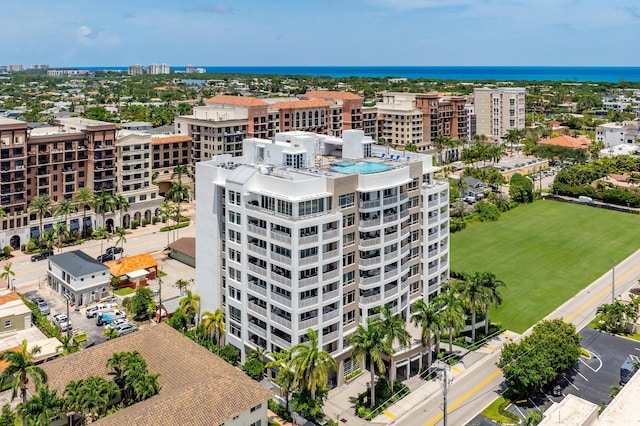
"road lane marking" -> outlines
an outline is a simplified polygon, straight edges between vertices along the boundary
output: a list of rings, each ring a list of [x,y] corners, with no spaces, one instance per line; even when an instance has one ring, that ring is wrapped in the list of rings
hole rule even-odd
[[[501,373],[501,370],[498,369],[493,373],[465,394],[451,405],[448,409],[448,413],[452,412],[456,408],[488,383]],[[443,413],[440,414],[427,423],[426,422],[426,426],[431,426],[438,422],[439,420],[443,418]]]
[[[567,383],[573,387],[577,390],[579,390],[579,388],[571,381],[567,378],[565,374],[562,374],[563,378],[567,381]]]
[[[572,367],[572,368],[574,371],[575,372],[586,381],[588,382],[589,380],[577,370],[576,369]]]
[[[462,373],[463,372],[459,369],[453,366],[451,366],[451,368],[454,372],[458,373]]]
[[[490,350],[490,351],[494,351],[496,349],[491,346],[487,344],[486,344],[482,346],[484,347]]]
[[[599,293],[578,309],[573,313],[563,320],[568,323],[588,307],[603,296],[605,294],[611,291],[611,286],[609,286]],[[618,284],[622,281],[626,279],[630,274],[634,272],[640,268],[640,262],[631,269],[616,280],[615,283]]]
[[[396,416],[389,412],[390,411],[384,410],[383,409],[383,413],[392,419],[395,419],[396,417]]]

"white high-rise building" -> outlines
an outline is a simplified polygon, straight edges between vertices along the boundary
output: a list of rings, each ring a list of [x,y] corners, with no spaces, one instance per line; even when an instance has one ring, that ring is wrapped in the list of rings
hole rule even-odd
[[[170,74],[170,68],[168,64],[164,63],[165,64],[152,64],[147,67],[147,73],[150,74]]]
[[[143,75],[144,73],[144,68],[143,66],[139,64],[134,64],[136,65],[129,65],[128,68],[128,75],[136,76],[137,75]]]
[[[474,90],[474,106],[476,117],[476,134],[484,135],[496,141],[504,137],[509,129],[524,129],[525,125],[525,96],[526,90],[523,88],[478,88]]]
[[[345,130],[342,138],[305,132],[278,132],[273,140],[252,138],[244,140],[243,157],[220,155],[196,165],[197,280],[203,311],[212,311],[222,306],[226,314],[226,341],[241,349],[243,358],[252,348],[261,347],[271,352],[305,341],[307,330],[311,328],[317,331],[321,348],[331,353],[339,364],[338,372],[331,379],[333,384],[341,384],[345,376],[356,368],[350,356],[349,335],[385,304],[408,319],[412,303],[420,299],[427,300],[439,292],[441,285],[449,277],[449,205],[448,182],[435,180],[431,155],[406,153],[377,145],[360,130]],[[417,371],[422,362],[424,348],[417,344],[411,348],[397,352],[394,358],[399,376]]]

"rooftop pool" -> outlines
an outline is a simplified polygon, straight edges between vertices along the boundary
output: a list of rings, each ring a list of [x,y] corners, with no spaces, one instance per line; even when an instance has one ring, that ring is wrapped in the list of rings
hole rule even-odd
[[[332,163],[331,162],[330,169],[333,172],[348,174],[369,174],[387,171],[393,168],[393,165],[383,163],[362,161],[357,162],[345,161]]]

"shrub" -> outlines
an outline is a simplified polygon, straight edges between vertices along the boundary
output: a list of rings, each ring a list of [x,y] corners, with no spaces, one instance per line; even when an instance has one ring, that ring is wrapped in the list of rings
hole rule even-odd
[[[160,228],[160,231],[164,232],[166,231],[170,231],[176,229],[183,228],[189,226],[189,222],[182,222],[182,223],[175,225],[168,226]]]
[[[348,381],[349,380],[360,375],[362,372],[361,368],[356,370],[346,376],[345,379],[346,380]]]
[[[162,215],[162,217],[161,218],[163,223],[166,223],[168,219],[167,215]]]
[[[35,250],[38,246],[36,241],[33,240],[35,239],[31,239],[27,244],[26,248],[27,250],[27,252],[31,252]]]
[[[292,422],[292,418],[291,413],[286,410],[286,407],[284,407],[279,404],[275,401],[271,399],[268,402],[268,408],[273,412],[284,420],[288,422]]]
[[[131,229],[135,229],[137,228],[139,224],[138,220],[135,220],[135,219],[131,221]]]
[[[263,378],[265,369],[265,364],[257,359],[250,359],[242,366],[242,370],[250,377],[255,381],[259,381]]]
[[[376,398],[374,405],[375,406],[374,410],[370,410],[370,391],[369,389],[358,395],[355,405],[356,411],[356,415],[367,420],[369,420],[386,408],[397,401],[401,399],[409,393],[409,388],[399,382],[395,382],[393,392],[391,391],[389,379],[385,376],[380,376],[375,386]]]
[[[159,216],[154,216],[156,215],[152,216],[151,221],[151,222],[154,226],[157,222],[159,218],[157,217]]]
[[[219,355],[225,361],[234,366],[236,366],[240,359],[240,352],[237,348],[230,344],[227,344],[220,350]]]
[[[482,222],[497,221],[500,216],[500,212],[498,208],[493,204],[487,203],[482,201],[478,201],[475,206],[475,210],[478,214],[478,219]]]
[[[141,226],[144,227],[148,224],[146,217],[145,219],[144,217],[141,221]]]
[[[24,243],[22,243],[20,247],[20,250],[24,252],[26,249],[26,244]]]
[[[180,218],[180,223],[186,222],[190,222],[190,219],[188,217],[182,216]]]
[[[10,257],[13,250],[13,247],[11,246],[6,246],[3,248],[3,252],[5,256]]]

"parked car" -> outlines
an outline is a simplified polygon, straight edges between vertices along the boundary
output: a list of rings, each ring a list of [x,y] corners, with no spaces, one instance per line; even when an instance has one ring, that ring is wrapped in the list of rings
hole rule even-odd
[[[126,314],[116,309],[110,310],[105,310],[97,314],[96,319],[96,325],[99,326],[112,323],[115,319],[122,319],[126,318]]]
[[[127,334],[129,334],[138,330],[138,327],[133,324],[127,323],[125,324],[120,324],[120,325],[116,327],[116,331],[119,337]]]
[[[55,314],[52,319],[55,325],[59,327],[62,332],[64,332],[72,328],[72,324],[65,314]]]
[[[85,311],[85,313],[87,318],[92,318],[94,317],[100,312],[107,309],[113,309],[118,307],[117,304],[113,303],[109,303],[103,304],[102,303],[89,308]]]
[[[116,319],[109,324],[108,323],[105,327],[105,329],[112,328],[116,328],[121,325],[126,324],[128,324],[128,320],[125,318],[118,318],[120,319]]]
[[[113,255],[121,253],[123,251],[123,247],[113,246],[108,248],[107,248],[105,252],[106,254],[110,254]]]
[[[44,299],[40,298],[36,298],[32,299],[32,301],[38,308],[40,313],[43,315],[49,315],[50,313],[50,307],[49,305]]]
[[[46,259],[50,256],[54,254],[52,249],[44,249],[46,250],[42,250],[38,253],[31,256],[31,260],[32,262]]]
[[[104,262],[111,261],[115,259],[115,255],[113,254],[106,253],[101,255],[96,258],[99,262]]]

